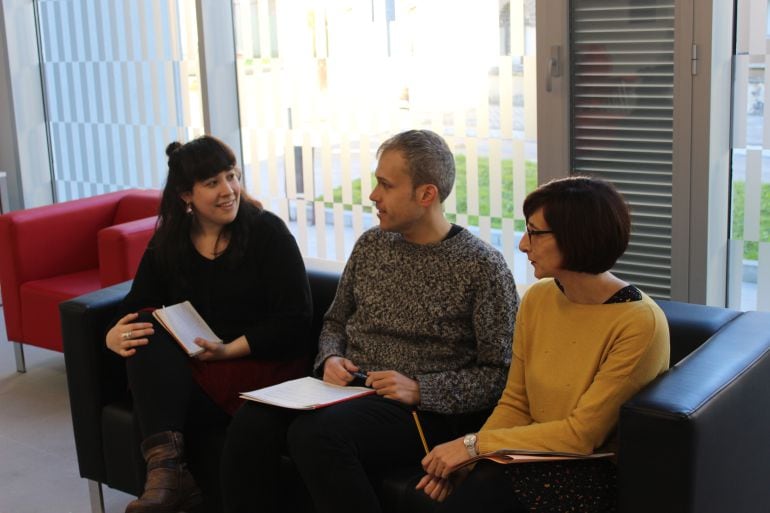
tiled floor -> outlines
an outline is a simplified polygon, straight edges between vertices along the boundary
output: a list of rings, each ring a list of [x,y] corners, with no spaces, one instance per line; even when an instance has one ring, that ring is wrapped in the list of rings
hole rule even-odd
[[[56,352],[25,346],[27,374],[16,373],[12,344],[7,342],[1,306],[0,308],[0,513],[86,513],[91,512],[87,481],[79,476],[71,422],[63,355]],[[109,513],[122,513],[132,496],[104,487],[105,510]]]

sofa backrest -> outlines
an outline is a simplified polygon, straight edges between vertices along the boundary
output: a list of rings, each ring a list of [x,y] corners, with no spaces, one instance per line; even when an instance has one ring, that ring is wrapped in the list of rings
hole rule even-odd
[[[161,196],[161,191],[153,189],[147,190],[137,190],[126,191],[125,195],[121,198],[115,211],[112,224],[119,224],[139,219],[158,215]]]
[[[737,310],[673,301],[657,300],[668,321],[671,339],[671,355],[670,362],[672,366],[691,353],[722,328],[743,313]],[[334,272],[307,269],[313,300],[313,307],[314,311],[311,340],[318,340],[322,326],[324,316],[334,299],[340,275]]]
[[[671,355],[670,362],[672,366],[691,353],[723,327],[739,316],[742,312],[731,309],[686,303],[676,301],[656,300],[658,304],[664,312],[668,321],[671,341]]]
[[[100,229],[109,225],[114,215],[115,206],[122,193],[109,193],[103,195],[11,212],[0,217],[0,229],[3,251],[8,260],[8,268],[18,286],[30,280],[43,279],[63,274],[67,274],[97,267],[97,234]],[[55,252],[56,258],[50,258],[51,251]]]
[[[313,303],[313,319],[310,340],[312,344],[312,357],[314,358],[317,351],[317,342],[322,328],[323,318],[333,301],[335,296],[340,276],[338,273],[308,269],[307,272],[310,285]]]

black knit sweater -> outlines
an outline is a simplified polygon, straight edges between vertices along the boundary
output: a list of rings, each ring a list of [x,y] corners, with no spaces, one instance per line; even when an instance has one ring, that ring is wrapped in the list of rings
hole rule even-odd
[[[171,270],[160,269],[151,242],[141,261],[131,289],[120,308],[121,315],[148,307],[153,308],[189,300],[218,336],[227,343],[245,334],[253,358],[270,359],[284,359],[311,352],[314,348],[307,347],[308,335],[312,313],[312,302],[303,261],[295,240],[281,219],[268,211],[257,210],[240,213],[249,216],[248,238],[245,253],[237,258],[231,258],[232,242],[222,255],[211,261],[198,253],[191,241],[187,240],[183,259]]]

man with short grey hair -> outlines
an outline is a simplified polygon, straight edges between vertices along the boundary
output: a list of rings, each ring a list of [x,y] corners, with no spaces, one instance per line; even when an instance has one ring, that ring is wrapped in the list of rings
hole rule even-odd
[[[279,503],[275,470],[284,442],[302,477],[319,512],[376,512],[382,510],[367,474],[399,466],[418,465],[425,453],[412,413],[416,410],[430,446],[476,431],[501,395],[510,362],[514,321],[519,299],[510,270],[501,254],[463,228],[447,221],[441,204],[451,191],[455,174],[454,157],[443,138],[428,130],[409,130],[386,140],[378,151],[377,184],[370,196],[376,207],[379,225],[360,236],[344,271],[333,303],[325,317],[314,369],[326,382],[348,385],[356,374],[365,374],[365,383],[377,393],[310,412],[289,412],[254,403],[241,408],[231,424],[225,455],[225,500],[228,511],[246,511],[252,506],[268,512]],[[275,435],[288,426],[285,439]]]

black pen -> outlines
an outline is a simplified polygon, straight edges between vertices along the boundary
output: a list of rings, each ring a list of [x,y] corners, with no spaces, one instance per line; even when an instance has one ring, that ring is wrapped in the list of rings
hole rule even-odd
[[[351,386],[358,386],[367,387],[366,383],[367,375],[364,371],[348,371],[353,376],[353,380],[348,384]]]

